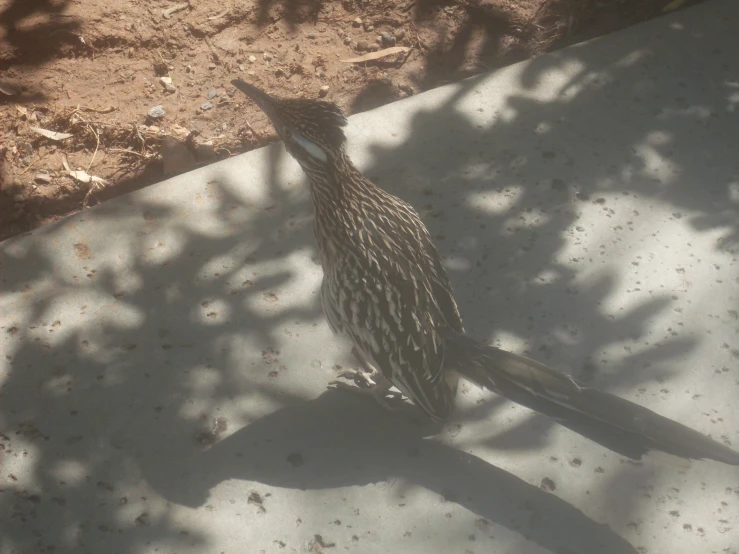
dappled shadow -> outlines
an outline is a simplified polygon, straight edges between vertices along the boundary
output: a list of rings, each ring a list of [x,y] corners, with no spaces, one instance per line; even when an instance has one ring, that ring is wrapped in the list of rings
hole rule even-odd
[[[378,79],[369,82],[355,97],[349,109],[350,113],[355,114],[374,109],[398,99],[398,94],[390,81]]]
[[[32,66],[41,64],[58,55],[60,47],[67,45],[72,48],[85,49],[84,44],[74,32],[79,29],[81,22],[74,18],[65,17],[64,12],[70,4],[69,0],[11,0],[0,14],[0,26],[3,30],[0,40],[6,42],[8,50],[2,58],[0,69],[5,69],[14,65]]]
[[[195,507],[208,503],[211,490],[231,479],[253,481],[277,487],[304,490],[330,489],[397,481],[395,491],[388,491],[388,510],[403,510],[396,505],[404,497],[401,491],[420,487],[458,504],[486,519],[483,528],[493,523],[515,531],[524,530],[529,540],[557,553],[597,551],[607,553],[636,553],[635,549],[606,526],[598,524],[564,501],[478,458],[435,441],[423,440],[422,429],[401,414],[390,414],[371,402],[357,402],[343,392],[326,392],[315,400],[299,403],[275,412],[245,427],[205,452],[163,459],[150,458],[153,467],[143,468],[149,481],[172,502]],[[456,522],[447,519],[449,527],[456,527]],[[173,480],[172,474],[183,476]]]
[[[15,66],[26,68],[40,65],[60,55],[61,51],[77,52],[84,51],[88,48],[76,33],[82,23],[75,18],[65,16],[64,12],[69,4],[69,0],[10,0],[0,16],[0,72]],[[0,93],[0,103],[13,102],[19,104],[30,104],[46,101],[46,96],[41,91],[29,89],[22,84],[10,82],[17,93],[10,96]]]
[[[324,2],[323,0],[258,0],[257,5],[257,24],[262,25],[275,22],[277,19],[282,18],[293,28],[299,23],[311,21],[315,22]]]
[[[511,460],[533,456],[548,460],[559,431],[551,421],[463,388],[453,426],[461,431],[458,439],[420,440],[428,430],[414,423],[418,413],[387,415],[375,406],[322,390],[339,365],[351,363],[346,345],[329,335],[318,304],[319,271],[311,229],[312,211],[302,178],[279,146],[191,173],[171,199],[171,183],[114,201],[2,244],[3,379],[0,391],[0,443],[4,453],[0,499],[1,550],[135,553],[154,544],[200,551],[213,551],[224,514],[252,522],[259,507],[232,483],[253,482],[272,494],[265,506],[314,526],[325,519],[314,491],[341,488],[368,511],[380,504],[398,520],[414,521],[394,495],[433,494],[484,519],[485,535],[511,531],[533,544],[557,552],[635,552],[622,535],[627,524],[642,517],[642,487],[660,488],[670,471],[640,472],[637,466],[616,463],[584,496],[566,490],[548,494],[514,476],[527,470]],[[679,314],[707,301],[692,283],[705,280],[698,257],[735,252],[739,223],[728,187],[736,178],[731,149],[739,138],[729,89],[688,80],[657,55],[702,68],[722,83],[728,54],[706,57],[704,44],[712,35],[687,29],[662,29],[680,35],[668,57],[656,45],[621,42],[571,49],[510,70],[522,88],[506,95],[478,77],[445,91],[428,109],[406,114],[397,103],[373,121],[378,141],[359,162],[366,174],[419,209],[445,258],[469,333],[528,354],[610,391],[629,396],[665,413],[682,391],[671,391],[700,349],[718,339]],[[688,224],[694,249],[678,253],[674,267],[651,267],[655,210],[663,206],[674,216],[661,223],[669,234]],[[206,449],[199,438],[215,419],[226,421],[225,438]],[[687,416],[725,405],[722,399],[693,398]],[[465,538],[469,530],[450,516],[438,535]],[[704,377],[733,387],[733,376],[711,362]],[[597,514],[579,511],[596,497],[606,505]],[[396,483],[384,492],[360,487],[387,481]],[[219,171],[239,163],[239,181]],[[575,77],[558,77],[561,67],[578,67]],[[349,135],[370,120],[353,118]],[[664,320],[677,322],[667,330],[654,325]],[[660,94],[658,113],[646,108]],[[334,508],[344,521],[350,505]],[[604,451],[593,448],[588,454],[601,461]],[[473,110],[483,115],[474,122],[466,114]]]
[[[450,38],[446,26],[437,22],[437,36],[426,52],[424,64],[426,69],[421,80],[416,83],[422,90],[427,90],[443,84],[510,64],[527,58],[532,54],[526,51],[524,42],[514,39],[517,33],[515,23],[505,17],[505,12],[496,13],[467,2],[460,14],[459,26]],[[443,9],[446,3],[435,0],[427,0],[419,3],[415,15],[418,20],[438,18],[438,10]]]

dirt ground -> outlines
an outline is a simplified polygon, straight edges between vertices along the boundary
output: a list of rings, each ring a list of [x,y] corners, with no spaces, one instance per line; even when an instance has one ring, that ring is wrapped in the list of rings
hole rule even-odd
[[[256,148],[274,139],[274,132],[265,117],[231,88],[229,81],[238,76],[278,95],[320,97],[336,102],[349,114],[364,111],[413,94],[643,21],[673,7],[665,0],[207,0],[0,0],[0,240],[22,233],[76,211],[200,165]],[[399,46],[406,50],[361,63],[341,61]]]

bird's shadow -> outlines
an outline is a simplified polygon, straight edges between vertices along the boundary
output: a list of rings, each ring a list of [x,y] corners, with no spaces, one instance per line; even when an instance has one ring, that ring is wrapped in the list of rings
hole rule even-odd
[[[211,490],[223,481],[235,479],[259,482],[271,486],[304,490],[327,489],[399,481],[412,487],[421,487],[438,494],[441,501],[455,502],[483,518],[514,531],[555,553],[589,552],[612,553],[635,553],[634,547],[604,524],[598,524],[566,501],[474,456],[427,437],[429,429],[408,418],[389,413],[370,402],[360,402],[346,393],[327,391],[316,399],[287,406],[242,428],[206,450],[173,453],[172,457],[151,457],[146,472],[150,483],[171,502],[196,507],[206,503]]]

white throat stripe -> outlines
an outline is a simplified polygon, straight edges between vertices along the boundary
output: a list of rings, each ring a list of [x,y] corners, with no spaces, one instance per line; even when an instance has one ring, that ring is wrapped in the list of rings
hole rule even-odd
[[[328,158],[326,152],[320,147],[307,139],[300,134],[296,132],[293,134],[293,138],[310,156],[323,162],[327,162]]]

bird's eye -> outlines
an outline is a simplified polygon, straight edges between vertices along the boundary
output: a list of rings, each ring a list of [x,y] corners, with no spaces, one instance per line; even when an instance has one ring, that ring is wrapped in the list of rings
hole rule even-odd
[[[293,140],[299,145],[312,157],[323,162],[327,162],[328,158],[326,152],[319,146],[312,142],[296,131],[292,135]]]

